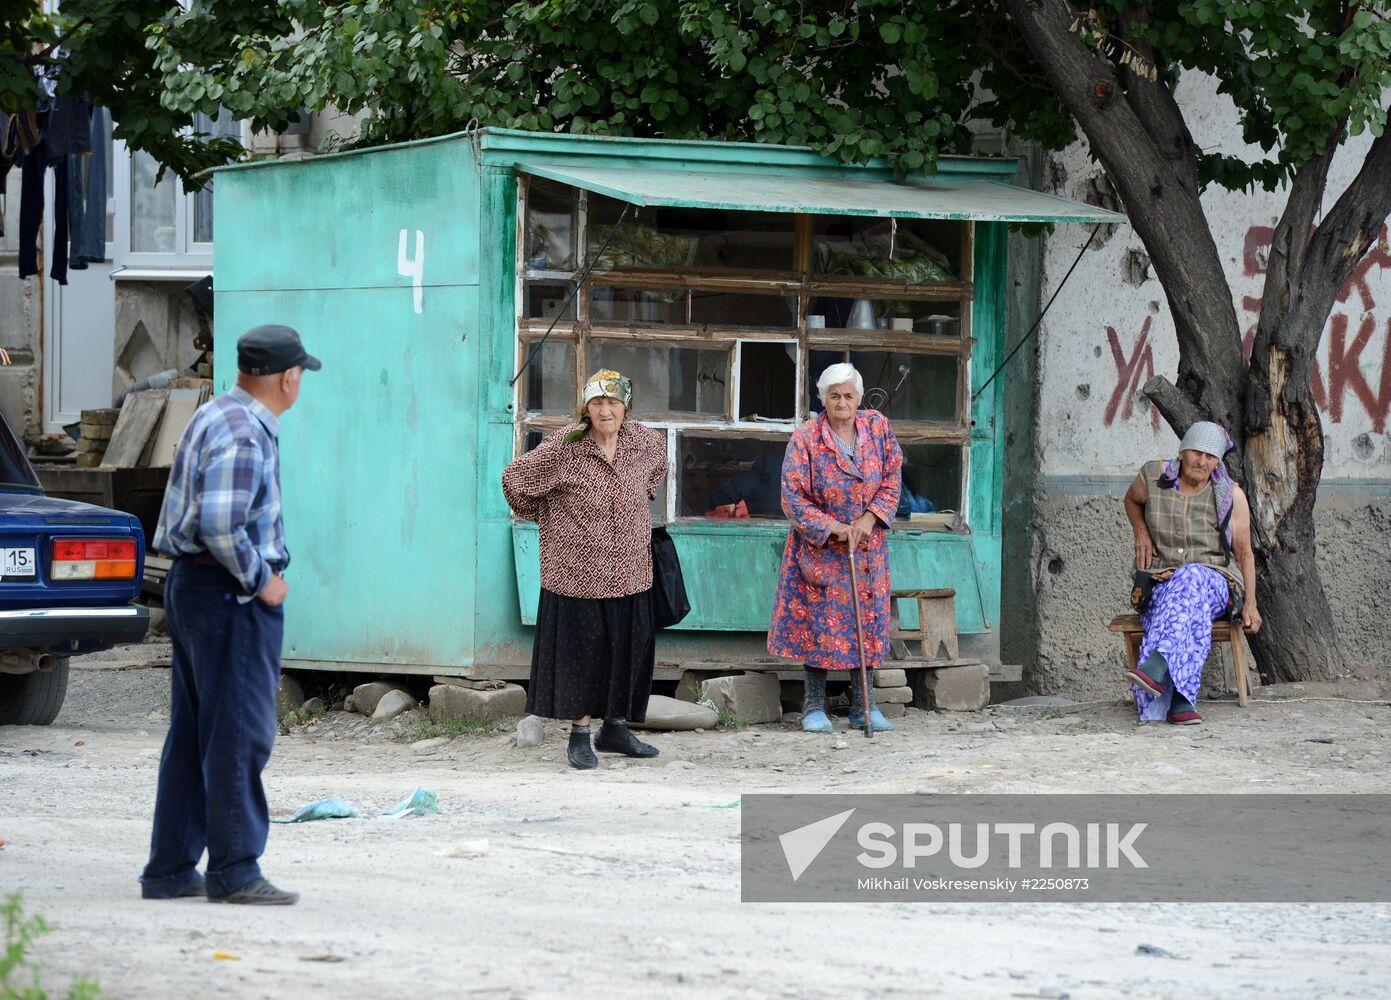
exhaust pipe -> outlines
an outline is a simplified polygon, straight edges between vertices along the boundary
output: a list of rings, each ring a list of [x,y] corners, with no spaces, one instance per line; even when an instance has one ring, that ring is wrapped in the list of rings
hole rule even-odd
[[[61,657],[48,653],[39,653],[33,654],[9,652],[0,654],[0,673],[21,675],[33,672],[50,672],[59,664]]]

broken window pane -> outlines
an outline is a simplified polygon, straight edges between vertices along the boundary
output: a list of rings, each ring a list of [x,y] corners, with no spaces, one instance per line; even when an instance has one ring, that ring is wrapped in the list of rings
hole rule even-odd
[[[601,286],[591,289],[589,316],[590,323],[620,325],[680,325],[686,323],[686,292],[673,289],[636,289]]]
[[[751,516],[782,518],[781,495],[781,468],[788,441],[729,437],[705,437],[682,433],[678,441],[678,516],[702,516],[718,507],[744,502]]]
[[[832,364],[848,360],[860,373],[865,388],[860,407],[878,410],[893,420],[956,422],[958,418],[958,358],[954,355],[935,355],[892,352],[811,350],[809,354],[808,377],[811,410],[823,410],[815,382],[824,370]]]
[[[911,512],[940,511],[958,511],[962,509],[961,497],[964,448],[958,445],[938,444],[912,444],[904,446],[903,485],[898,512],[901,517]]]
[[[840,216],[813,216],[812,269],[814,274],[852,279],[887,279],[915,284],[947,283],[959,280],[963,274],[961,259],[964,223],[941,220],[892,219]]]
[[[770,343],[745,341],[739,347],[739,397],[738,418],[743,420],[768,419],[790,420],[795,418],[797,386],[796,373],[797,346],[795,342]]]
[[[736,291],[696,289],[691,292],[691,323],[702,325],[718,325],[773,329],[794,329],[797,321],[797,297]]]
[[[526,268],[533,269],[569,270],[575,268],[575,219],[576,189],[533,177],[529,182],[526,198],[526,242],[523,256]]]
[[[564,284],[537,282],[525,282],[525,316],[532,319],[551,320],[558,317],[562,320],[575,320],[575,304],[573,298],[568,301],[572,286]]]
[[[641,413],[684,413],[721,416],[725,413],[727,350],[703,350],[642,345],[595,339],[589,344],[588,357],[590,369],[610,368],[627,376],[632,382],[634,411]]]
[[[575,380],[575,345],[571,342],[548,340],[537,349],[538,342],[524,343],[522,359],[532,358],[521,380],[523,386],[522,406],[527,413],[547,415],[571,415],[575,410],[577,395]]]
[[[615,229],[626,203],[592,194],[589,199],[588,255],[598,255],[595,270],[646,269],[666,270],[687,269],[735,269],[743,271],[792,271],[794,261],[795,215],[785,214],[664,207],[629,207],[621,225]],[[612,231],[613,235],[601,256],[597,251]]]

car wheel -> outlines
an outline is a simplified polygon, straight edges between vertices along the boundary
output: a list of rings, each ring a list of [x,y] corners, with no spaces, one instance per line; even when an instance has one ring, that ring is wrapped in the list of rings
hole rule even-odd
[[[52,670],[18,675],[0,673],[0,725],[49,725],[55,720],[62,706],[68,685],[69,663],[68,658],[62,658]]]

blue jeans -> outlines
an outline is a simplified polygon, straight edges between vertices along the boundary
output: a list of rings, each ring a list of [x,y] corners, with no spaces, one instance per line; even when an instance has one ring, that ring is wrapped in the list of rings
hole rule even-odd
[[[276,700],[283,629],[283,610],[256,601],[238,604],[239,585],[221,566],[204,566],[182,556],[173,565],[166,584],[166,612],[173,644],[171,718],[160,764],[150,857],[141,877],[147,895],[177,897],[198,880],[196,865],[206,847],[208,857],[206,880],[208,896],[228,895],[261,877],[258,861],[268,839],[269,815],[261,779],[277,730]]]

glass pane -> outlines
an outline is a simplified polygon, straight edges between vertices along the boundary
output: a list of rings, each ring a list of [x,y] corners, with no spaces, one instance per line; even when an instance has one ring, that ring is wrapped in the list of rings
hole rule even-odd
[[[593,194],[589,199],[588,254],[594,257],[612,230],[613,234],[604,253],[598,259],[595,270],[640,269],[720,269],[792,271],[794,261],[795,216],[783,214],[680,208],[630,207],[621,226],[614,230],[626,203]]]
[[[593,340],[589,344],[588,359],[590,369],[610,368],[627,376],[633,384],[633,410],[638,413],[687,413],[722,416],[725,411],[727,350],[704,350],[633,345],[613,341]]]
[[[944,283],[958,280],[962,274],[961,251],[964,223],[933,220],[898,220],[875,218],[831,216],[813,216],[812,263],[814,274],[850,278],[882,278],[918,284]]]
[[[859,371],[865,387],[861,408],[879,410],[891,419],[946,422],[957,422],[957,372],[959,360],[956,356],[864,351],[814,351],[809,351],[808,380],[811,409],[816,413],[823,409],[816,386],[817,379],[829,365],[848,360]]]
[[[703,437],[682,434],[678,442],[678,516],[701,516],[719,506],[744,502],[751,516],[782,518],[781,495],[781,468],[787,441],[726,437]]]
[[[562,341],[548,340],[537,351],[535,342],[524,345],[523,359],[533,357],[522,378],[523,387],[522,406],[528,413],[548,415],[573,415],[576,409],[577,393],[575,382],[575,344]]]
[[[154,181],[160,166],[149,154],[137,151],[131,155],[131,252],[174,253],[177,248],[176,213],[178,181],[171,171],[157,185]]]
[[[213,180],[209,179],[201,190],[194,194],[194,222],[193,243],[213,243]],[[194,130],[206,137],[240,137],[240,123],[227,109],[221,109],[215,119],[200,112],[195,115]]]
[[[678,290],[653,290],[605,287],[594,287],[591,292],[589,319],[593,324],[638,325],[677,325],[686,323],[686,293]]]
[[[810,299],[807,328],[850,329],[894,329],[900,331],[955,338],[961,335],[961,303],[957,301],[935,301],[895,299],[870,297],[822,297]]]
[[[756,328],[791,329],[796,327],[797,301],[796,296],[782,296],[745,292],[696,289],[691,292],[691,323],[702,325],[733,325]]]
[[[524,266],[534,269],[570,270],[574,268],[576,190],[570,187],[539,179],[530,179],[526,196],[526,231],[524,253]]]
[[[796,365],[797,345],[793,343],[770,343],[744,342],[740,345],[739,392],[739,417],[744,420],[767,419],[794,419],[796,411]]]
[[[904,446],[903,486],[898,511],[900,518],[914,512],[947,511],[959,511],[961,507],[963,448],[956,445],[932,444],[914,444]]]
[[[662,480],[657,490],[656,495],[649,503],[650,514],[654,523],[664,523],[668,520],[666,515],[667,507],[668,483],[669,475]],[[668,432],[660,429],[655,429],[663,436],[664,448]]]
[[[527,282],[525,286],[525,314],[526,318],[549,320],[559,317],[563,320],[575,320],[575,302],[570,296],[572,286],[566,284]]]

